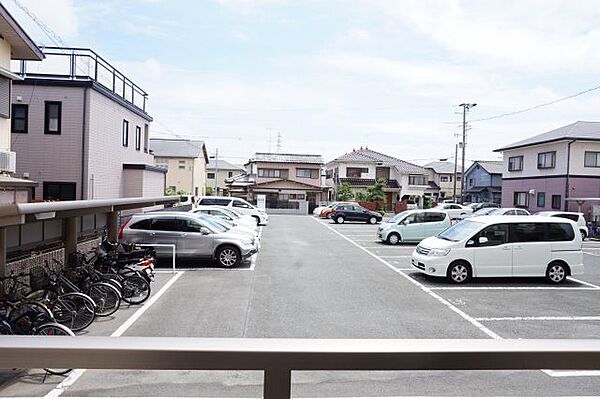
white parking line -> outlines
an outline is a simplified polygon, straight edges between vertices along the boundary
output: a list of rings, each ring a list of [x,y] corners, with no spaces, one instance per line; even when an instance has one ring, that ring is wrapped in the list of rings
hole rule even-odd
[[[536,316],[525,316],[521,317],[485,317],[475,318],[476,320],[481,321],[600,321],[600,316]]]
[[[410,255],[380,255],[381,258],[412,258],[412,256]]]
[[[599,289],[591,287],[565,287],[543,286],[501,286],[468,286],[466,287],[429,287],[433,290],[437,291],[470,290],[575,290],[596,291]]]
[[[441,303],[470,323],[485,334],[494,339],[501,339],[501,337],[467,314],[440,296],[424,285],[418,282],[377,255],[369,251],[329,226],[322,223],[321,224],[352,244],[377,260],[393,271],[399,274]]]
[[[177,271],[175,275],[154,295],[140,308],[131,316],[118,328],[111,335],[111,337],[119,337],[145,313],[183,274],[183,271]],[[58,398],[84,374],[87,369],[76,369],[69,373],[67,377],[52,390],[46,394],[43,398],[47,399],[52,398]]]
[[[546,396],[541,397],[541,396],[530,397],[526,396],[513,397],[509,396],[487,396],[483,397],[469,396],[460,396],[460,398],[471,399],[541,399],[586,399],[599,398],[596,396],[562,396],[558,397]],[[439,396],[383,396],[374,397],[370,396],[368,397],[323,397],[319,398],[315,397],[309,399],[458,399],[458,396],[449,396],[445,397]],[[152,396],[151,399],[261,399],[258,397],[238,397],[234,398],[214,397],[192,397],[188,396],[184,397],[167,396]],[[68,399],[146,399],[148,396],[141,397],[137,396],[117,397],[119,396],[103,397],[92,397],[88,396],[84,397],[77,397],[73,396]],[[555,373],[577,373],[576,371],[574,372],[552,372]],[[300,399],[307,399],[309,398],[297,398]]]
[[[569,276],[567,279],[587,286],[592,287],[596,289],[600,289],[600,286],[595,285]]]

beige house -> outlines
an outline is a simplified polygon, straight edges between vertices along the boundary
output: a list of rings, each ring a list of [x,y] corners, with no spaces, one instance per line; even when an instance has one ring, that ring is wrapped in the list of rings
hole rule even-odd
[[[12,151],[11,144],[11,103],[12,81],[22,79],[21,77],[10,72],[12,60],[25,60],[40,61],[45,57],[37,46],[4,7],[0,3],[0,204],[7,204],[19,202],[27,202],[31,196],[31,190],[37,184],[29,180],[17,178],[11,175],[16,172],[16,153]]]
[[[211,159],[207,167],[207,175],[206,186],[212,188],[214,195],[227,195],[228,192],[227,187],[226,180],[245,173],[245,170],[242,166],[236,165],[224,160],[218,160]]]
[[[456,187],[456,198],[460,199],[460,196],[462,184],[461,173],[458,167],[456,171],[456,182],[454,182],[455,165],[453,162],[443,161],[434,161],[423,166],[429,171],[429,183],[430,187],[425,194],[429,194],[437,201],[452,200],[454,196],[454,190]]]
[[[322,184],[321,171],[323,164],[321,155],[301,154],[255,153],[246,165],[246,173],[226,180],[232,196],[242,197],[252,202],[256,201],[257,195],[265,195],[267,208],[275,209],[292,205],[297,202],[307,202],[309,212],[320,202],[327,199],[328,188]]]
[[[150,139],[150,148],[154,155],[156,165],[167,169],[166,182],[166,189],[169,191],[179,192],[181,191],[188,195],[201,196],[205,196],[207,183],[206,180],[207,174],[206,170],[209,160],[205,144],[203,141],[180,139]]]

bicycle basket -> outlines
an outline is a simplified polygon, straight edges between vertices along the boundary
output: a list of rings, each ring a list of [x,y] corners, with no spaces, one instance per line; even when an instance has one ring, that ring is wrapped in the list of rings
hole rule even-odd
[[[30,271],[29,276],[30,280],[29,284],[32,291],[42,290],[43,289],[50,285],[50,277],[47,271],[42,267],[33,267]]]

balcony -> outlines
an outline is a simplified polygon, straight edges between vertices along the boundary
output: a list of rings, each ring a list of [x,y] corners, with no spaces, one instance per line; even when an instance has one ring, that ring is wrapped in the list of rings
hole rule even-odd
[[[11,62],[11,71],[26,79],[43,79],[54,80],[95,82],[116,96],[145,112],[148,94],[107,61],[91,49],[79,48],[55,47],[42,47],[45,57],[43,61],[35,61],[17,60]]]

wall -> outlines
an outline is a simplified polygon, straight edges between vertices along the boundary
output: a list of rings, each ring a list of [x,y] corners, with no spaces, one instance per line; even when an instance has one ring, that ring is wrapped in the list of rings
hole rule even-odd
[[[284,169],[288,170],[288,176],[287,180],[294,181],[319,187],[321,182],[320,173],[321,166],[317,164],[288,163],[263,162],[256,162],[255,165],[256,170],[264,168],[273,169]],[[296,176],[296,169],[318,169],[317,178],[304,178]],[[281,178],[269,178],[259,177],[257,172],[256,179],[257,184],[278,180]]]
[[[86,153],[89,157],[86,161],[88,165],[88,170],[85,177],[84,190],[88,199],[97,199],[116,198],[125,196],[123,184],[123,163],[154,165],[154,156],[143,151],[143,142],[144,124],[150,123],[145,119],[124,106],[96,91],[90,89],[88,97],[88,110],[87,149]],[[129,147],[122,146],[122,131],[123,119],[129,120]],[[139,152],[135,147],[135,126],[140,126],[142,133],[142,144]]]
[[[193,162],[193,158],[178,158],[156,157],[155,160],[156,165],[167,165],[168,168],[166,180],[166,184],[167,188],[172,186],[176,187],[176,191],[183,191],[187,194],[193,195],[193,182],[192,178]],[[179,161],[185,161],[185,169],[179,169]]]
[[[10,133],[11,127],[10,119],[0,118],[0,150],[5,150],[9,151],[11,148],[11,137]],[[11,51],[11,47],[9,43],[4,39],[0,39],[0,66],[7,70],[10,70]]]
[[[476,186],[481,187],[488,187],[492,185],[493,180],[488,172],[482,167],[476,164],[469,172],[470,173],[465,173],[465,189],[469,190]],[[495,187],[500,187],[502,184],[500,179],[500,182],[496,181],[499,184]]]
[[[223,189],[227,188],[225,181],[229,176],[229,172],[232,172],[232,176],[236,176],[245,172],[243,170],[235,169],[236,170],[228,169],[219,169],[216,177],[217,183],[218,188],[219,186],[219,193],[223,193]],[[206,176],[206,187],[211,187],[214,191],[215,183],[215,179],[210,179]],[[206,172],[209,173],[216,173],[216,169],[207,169]]]
[[[26,172],[30,174],[30,179],[39,183],[35,190],[35,199],[43,199],[43,181],[68,182],[76,182],[76,199],[81,199],[82,139],[83,107],[84,88],[52,86],[14,84],[13,88],[12,103],[29,104],[28,134],[18,133],[12,134],[13,151],[17,152],[17,173],[20,175]],[[45,101],[62,101],[61,135],[44,134],[44,127]],[[23,97],[21,102],[16,101],[17,96]]]
[[[503,156],[503,173],[505,178],[540,176],[565,175],[567,171],[567,159],[566,154],[567,146],[567,142],[554,143],[539,145],[517,149],[504,151]],[[557,151],[556,158],[556,164],[555,168],[549,169],[537,169],[537,157],[540,152]],[[523,171],[508,171],[508,163],[509,157],[523,156]],[[583,161],[580,163],[583,165]]]
[[[584,157],[585,151],[593,151],[600,152],[600,142],[582,141],[577,141],[571,145],[571,156],[570,169],[569,173],[572,175],[581,175],[600,176],[600,168],[588,167],[584,167]]]
[[[207,165],[206,160],[201,153],[201,156],[193,160],[194,175],[193,178],[193,194],[199,196],[205,196],[207,182],[206,177],[206,167]]]

